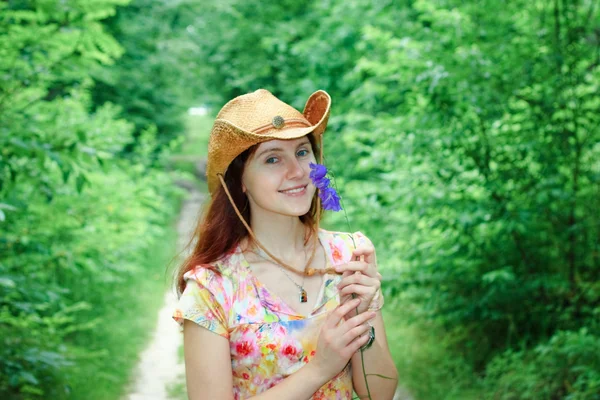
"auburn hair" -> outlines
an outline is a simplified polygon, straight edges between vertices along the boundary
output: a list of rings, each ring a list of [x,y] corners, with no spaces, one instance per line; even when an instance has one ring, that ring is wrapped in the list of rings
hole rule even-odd
[[[185,273],[198,267],[208,268],[219,274],[218,269],[212,264],[223,256],[233,252],[242,239],[248,236],[247,230],[238,217],[221,184],[215,192],[200,217],[193,234],[186,248],[192,248],[192,250],[177,269],[175,277],[178,294],[183,292],[186,284],[184,278]],[[251,213],[248,197],[242,190],[242,177],[246,163],[255,152],[259,144],[251,147],[236,157],[229,166],[224,176],[224,180],[235,204],[245,220],[249,225]],[[317,225],[317,215],[323,215],[322,210],[317,214],[317,191],[315,191],[309,211],[305,214],[299,217],[302,223],[309,228],[310,234],[307,240],[309,240]],[[320,149],[313,134],[307,134],[317,161],[319,158]]]

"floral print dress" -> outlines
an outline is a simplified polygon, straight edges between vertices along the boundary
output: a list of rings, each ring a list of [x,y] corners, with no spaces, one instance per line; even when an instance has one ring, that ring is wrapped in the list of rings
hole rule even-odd
[[[229,340],[232,366],[234,399],[239,400],[249,398],[267,390],[298,370],[314,357],[320,329],[328,313],[339,305],[339,295],[337,285],[341,279],[340,275],[325,274],[315,308],[308,316],[300,316],[278,296],[267,289],[253,274],[239,246],[235,250],[214,263],[220,274],[199,266],[183,275],[187,285],[172,315],[183,330],[183,320],[188,319]],[[354,247],[352,235],[357,246],[366,243],[370,244],[370,240],[360,232],[352,234],[319,229],[319,239],[327,255],[328,267],[346,263],[350,260]],[[350,362],[341,372],[317,391],[311,399],[351,399],[353,391],[351,367]],[[370,309],[379,310],[383,304],[383,298],[379,291]]]

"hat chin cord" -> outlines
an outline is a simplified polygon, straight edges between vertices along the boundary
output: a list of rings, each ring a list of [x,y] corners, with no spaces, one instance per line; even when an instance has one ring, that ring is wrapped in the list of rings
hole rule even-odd
[[[247,230],[249,234],[258,247],[261,249],[278,264],[293,272],[300,272],[275,256],[265,248],[256,237],[251,228],[245,220],[240,212],[233,199],[224,180],[223,174],[217,172],[217,175],[224,190],[232,206],[238,217]],[[321,201],[319,196],[317,196],[316,211],[316,226],[313,233],[315,234],[315,241],[312,253],[304,269],[303,274],[305,276],[311,276],[315,274],[339,274],[334,268],[316,269],[308,267],[311,263],[315,256],[318,239],[318,233],[320,220],[321,206]],[[322,132],[317,139],[317,147],[320,148],[319,155],[319,162],[323,164],[323,145]]]
[[[260,248],[277,263],[284,267],[292,272],[298,273],[299,271],[281,260],[266,249],[264,245],[262,245],[240,212],[233,199],[227,187],[222,174],[218,173],[217,175],[233,209],[240,220],[247,230],[252,239],[256,244]],[[317,223],[315,231],[315,242],[312,253],[303,271],[303,275],[307,276],[311,276],[315,274],[337,274],[334,268],[316,269],[308,267],[314,258],[316,252],[318,237],[318,227],[320,216],[320,200],[317,196],[317,210],[316,221]]]

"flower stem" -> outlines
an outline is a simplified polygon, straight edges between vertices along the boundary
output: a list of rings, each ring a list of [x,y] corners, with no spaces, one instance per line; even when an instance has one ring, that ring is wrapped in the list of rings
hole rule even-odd
[[[360,348],[360,355],[363,374],[364,379],[368,397],[369,400],[372,400],[365,367],[364,356],[364,350]],[[354,249],[356,249],[356,244],[352,235],[352,231],[344,203],[343,202],[343,196],[340,196],[340,200],[344,214],[349,234],[350,232],[350,237],[353,243]],[[329,172],[332,178],[332,182],[335,190],[339,193],[336,181],[335,176],[330,170]],[[355,310],[356,315],[358,315],[358,306]],[[354,298],[357,296],[353,293],[352,296]]]

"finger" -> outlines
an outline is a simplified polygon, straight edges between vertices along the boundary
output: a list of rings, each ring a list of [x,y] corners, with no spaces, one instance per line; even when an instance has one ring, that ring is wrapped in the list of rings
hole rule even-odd
[[[362,325],[355,327],[351,329],[343,335],[342,336],[342,342],[346,345],[350,343],[359,337],[367,332],[371,329],[371,326],[367,324],[362,324]]]
[[[354,250],[353,251],[352,255],[352,259],[355,259],[362,256],[364,257],[364,261],[368,263],[374,263],[375,261],[375,249],[373,246],[365,245],[360,245]]]
[[[368,321],[372,319],[376,316],[376,312],[368,311],[354,316],[346,320],[346,321],[343,325],[343,329],[345,332],[357,326],[364,324]]]
[[[343,296],[345,297],[340,297],[340,304],[344,303],[351,297],[349,296]],[[353,274],[353,272],[351,271],[347,271],[343,273],[342,278],[342,279]],[[339,283],[338,284],[339,286]]]
[[[351,295],[344,295],[346,296],[340,295],[340,304],[343,304],[352,299],[353,299],[353,296]]]
[[[345,287],[340,291],[340,295],[345,296],[351,296],[353,293],[363,297],[364,298],[369,297],[373,297],[378,289],[372,286],[366,286],[353,284]]]
[[[354,272],[362,272],[368,275],[374,275],[374,272],[369,274],[370,265],[368,263],[361,261],[350,261],[350,262],[336,266],[335,269],[338,272],[349,272],[347,271]]]
[[[347,346],[348,350],[352,354],[358,352],[360,348],[368,342],[370,336],[368,335],[363,335],[357,338]]]
[[[338,290],[340,290],[344,287],[353,284],[360,284],[366,286],[370,286],[374,285],[377,280],[361,273],[357,272],[350,276],[343,278],[337,286]]]
[[[348,313],[355,308],[360,304],[360,299],[352,299],[341,305],[337,307],[334,311],[330,313],[325,323],[331,328],[337,327],[344,317]]]
[[[340,296],[340,304],[342,304],[353,298],[353,296]],[[355,272],[349,271],[343,272],[342,279],[353,274]],[[339,283],[338,284],[339,286]]]

